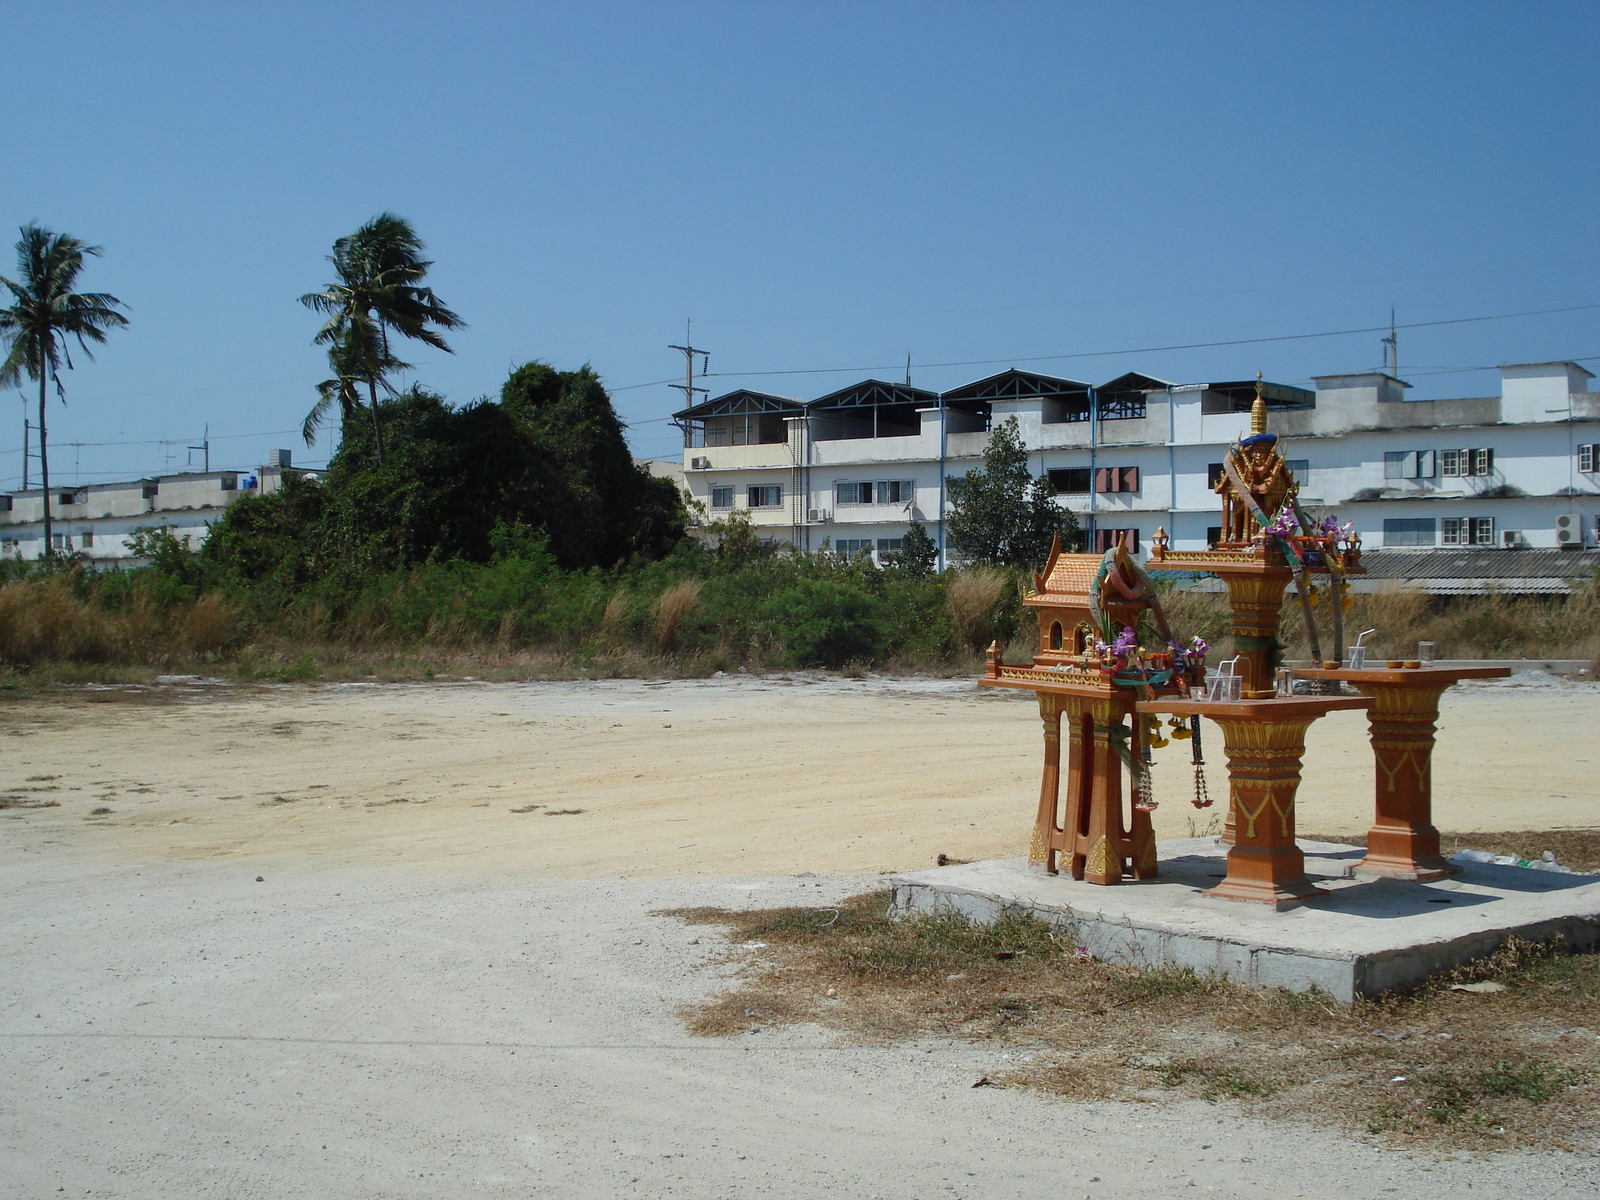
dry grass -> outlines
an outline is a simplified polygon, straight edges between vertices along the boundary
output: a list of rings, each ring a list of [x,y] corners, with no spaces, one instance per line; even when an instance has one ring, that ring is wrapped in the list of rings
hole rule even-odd
[[[603,645],[614,647],[626,644],[629,637],[629,627],[633,612],[633,606],[626,592],[619,589],[608,601],[601,617],[599,636]]]
[[[1352,596],[1352,607],[1343,615],[1347,645],[1364,629],[1378,630],[1367,642],[1370,658],[1415,657],[1418,641],[1433,641],[1439,658],[1560,658],[1594,660],[1600,657],[1600,583],[1589,582],[1565,598],[1510,597],[1497,595],[1433,598],[1399,585]],[[1214,646],[1227,648],[1230,634],[1226,594],[1176,590],[1162,597],[1174,630],[1186,638],[1198,633]],[[1286,595],[1278,634],[1287,659],[1308,658],[1308,644],[1303,615],[1290,590]],[[1323,602],[1312,607],[1324,653],[1332,653],[1330,610]]]
[[[947,586],[946,601],[954,643],[980,653],[995,636],[997,608],[1009,582],[1005,573],[995,568],[976,567],[963,570],[951,578]]]
[[[235,611],[219,596],[207,595],[191,603],[160,603],[147,594],[136,593],[126,608],[111,611],[79,598],[65,578],[37,580],[0,585],[0,662],[27,665],[42,661],[83,664],[160,663],[217,653],[223,649],[235,627]]]
[[[665,589],[656,601],[653,612],[653,632],[657,647],[663,651],[670,651],[676,647],[678,629],[683,620],[696,606],[704,586],[703,581],[696,579],[683,579]]]
[[[690,923],[726,926],[732,943],[765,943],[737,989],[683,1014],[691,1032],[705,1036],[734,1035],[776,1024],[817,1023],[866,1042],[891,1043],[924,1036],[956,1037],[1034,1051],[1035,1062],[990,1080],[997,1086],[1032,1087],[1075,1098],[1229,1100],[1264,1116],[1336,1123],[1398,1143],[1485,1148],[1592,1146],[1600,1127],[1600,957],[1517,942],[1410,995],[1346,1006],[1318,993],[1259,992],[1184,969],[1135,970],[1092,961],[1067,933],[1028,918],[1010,918],[984,928],[947,915],[888,920],[886,891],[823,908],[783,908],[740,912],[702,907],[669,913]],[[1450,984],[1483,979],[1502,981],[1508,990],[1492,994],[1454,992]]]

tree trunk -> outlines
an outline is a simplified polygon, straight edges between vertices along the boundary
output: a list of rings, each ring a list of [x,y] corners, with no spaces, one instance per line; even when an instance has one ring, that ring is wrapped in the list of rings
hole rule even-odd
[[[377,399],[375,379],[369,377],[369,391],[375,441],[375,446],[378,465],[380,469],[384,466],[385,456],[383,439]]]
[[[39,396],[39,449],[41,472],[43,518],[43,552],[41,557],[53,557],[53,547],[47,448],[46,417],[47,382],[49,368],[44,340],[41,336],[39,340],[40,391]]]

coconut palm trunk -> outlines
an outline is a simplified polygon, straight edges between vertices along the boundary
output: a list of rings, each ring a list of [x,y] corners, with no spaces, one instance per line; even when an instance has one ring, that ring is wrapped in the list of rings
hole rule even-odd
[[[51,513],[46,424],[47,398],[47,371],[41,369],[39,379],[39,419],[38,423],[40,470],[42,491],[43,531],[43,548],[41,557],[50,557],[54,554]],[[40,345],[39,357],[41,362],[48,361],[43,346],[43,335],[39,337]]]
[[[375,378],[369,377],[369,394],[377,463],[381,470],[385,464],[385,452]]]

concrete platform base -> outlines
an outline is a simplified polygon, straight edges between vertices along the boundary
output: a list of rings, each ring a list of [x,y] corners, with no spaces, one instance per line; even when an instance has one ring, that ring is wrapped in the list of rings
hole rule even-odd
[[[906,873],[891,879],[894,913],[956,911],[984,923],[1010,912],[1027,912],[1074,931],[1081,945],[1102,960],[1146,966],[1173,964],[1227,976],[1249,985],[1303,991],[1318,988],[1345,1002],[1418,983],[1430,975],[1490,953],[1512,935],[1535,941],[1558,936],[1577,949],[1600,944],[1600,878],[1468,862],[1458,875],[1425,883],[1364,875],[1355,869],[1364,851],[1347,845],[1301,841],[1308,876],[1332,893],[1329,900],[1284,912],[1200,895],[1224,875],[1224,852],[1214,837],[1159,842],[1160,879],[1100,887],[1049,874],[1021,859],[993,860]]]

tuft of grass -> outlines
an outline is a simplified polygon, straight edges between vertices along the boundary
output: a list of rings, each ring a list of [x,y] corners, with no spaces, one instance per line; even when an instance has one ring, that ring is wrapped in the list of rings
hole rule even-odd
[[[997,613],[1008,584],[1007,574],[995,568],[975,567],[962,571],[951,578],[946,590],[946,602],[953,643],[980,654],[998,632]]]
[[[1221,994],[1234,986],[1225,978],[1210,974],[1201,975],[1189,967],[1164,964],[1129,975],[1118,982],[1118,990],[1127,998],[1133,1000],[1147,1000],[1159,998],[1193,996],[1213,996]]]
[[[704,585],[703,581],[691,578],[681,580],[667,587],[660,595],[654,604],[652,628],[657,647],[664,652],[676,649],[680,626],[699,602]]]

